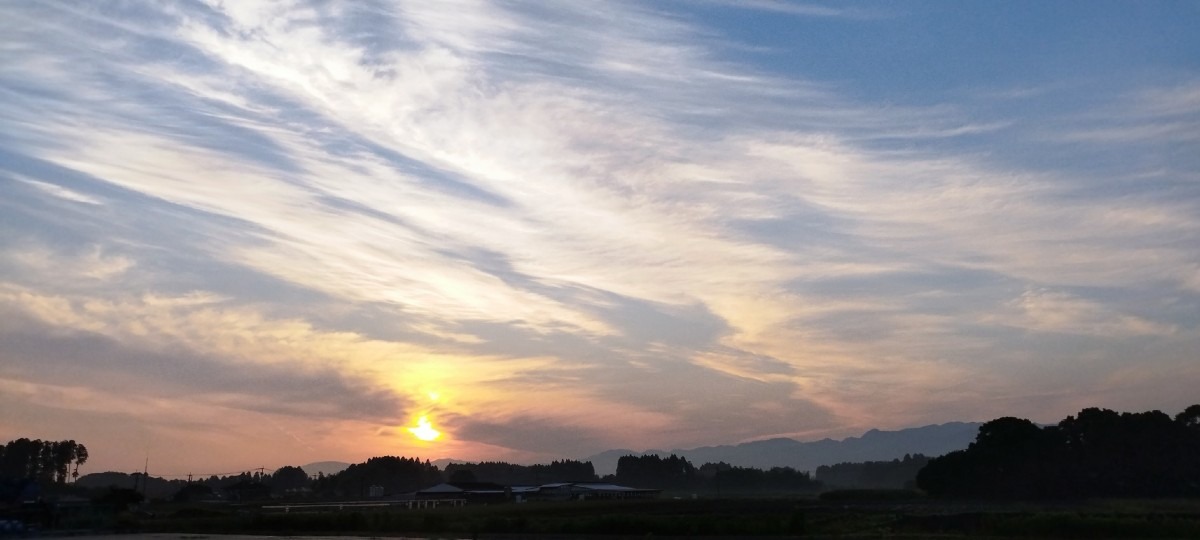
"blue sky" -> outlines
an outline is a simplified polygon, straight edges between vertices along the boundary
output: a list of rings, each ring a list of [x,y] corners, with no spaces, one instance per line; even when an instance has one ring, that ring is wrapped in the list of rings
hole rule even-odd
[[[679,448],[783,436],[805,439],[1009,414],[1050,422],[1087,406],[1175,412],[1194,402],[1200,371],[1200,64],[1200,5],[1182,2],[576,2],[238,1],[5,3],[0,4],[0,387],[0,437],[72,438],[88,444],[96,467],[135,469],[149,453],[166,473],[273,466],[388,454],[525,461],[584,456],[609,448]],[[418,441],[407,431],[423,418],[443,434],[437,441]]]

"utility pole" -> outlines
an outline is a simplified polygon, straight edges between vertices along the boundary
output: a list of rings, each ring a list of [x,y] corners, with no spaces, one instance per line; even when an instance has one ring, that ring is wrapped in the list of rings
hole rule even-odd
[[[142,487],[142,494],[144,498],[147,495],[148,477],[148,453],[147,453],[144,464],[143,476]]]

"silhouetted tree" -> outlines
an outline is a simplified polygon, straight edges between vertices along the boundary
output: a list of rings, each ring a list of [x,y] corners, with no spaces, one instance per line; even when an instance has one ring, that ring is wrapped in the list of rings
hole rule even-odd
[[[1176,414],[1175,421],[1188,429],[1200,430],[1200,404],[1196,404],[1188,407],[1177,415]]]
[[[447,481],[462,481],[455,478],[466,478],[465,472],[469,472],[478,482],[490,482],[505,485],[539,485],[558,482],[581,481],[593,481],[597,478],[592,463],[572,460],[555,461],[548,464],[520,465],[503,462],[455,463],[447,465],[444,472]]]
[[[1192,427],[1192,414],[1200,413],[1200,407],[1192,406],[1173,419],[1160,411],[1137,413],[1118,413],[1107,409],[1087,408],[1055,425],[1043,428],[1027,420],[1012,418],[997,419],[981,426],[975,442],[966,449],[933,459],[918,473],[917,484],[934,496],[1020,499],[1025,498],[1127,497],[1200,496],[1200,430]]]
[[[818,489],[820,484],[812,479],[807,472],[798,471],[789,467],[776,467],[766,470],[732,466],[717,469],[705,488],[727,492],[783,492],[812,491]]]
[[[73,464],[72,479],[77,480],[79,476],[79,467],[87,461],[89,457],[87,449],[83,444],[78,444],[75,453],[75,458]]]
[[[459,468],[448,475],[448,482],[455,483],[476,482],[478,481],[474,473],[470,469],[464,468]]]
[[[635,487],[650,488],[688,488],[696,486],[697,472],[694,466],[684,458],[673,454],[666,459],[656,455],[645,455],[641,456],[629,455],[619,458],[616,473],[616,480],[620,483]]]
[[[71,465],[75,467],[75,477],[79,466],[87,460],[88,455],[85,447],[72,440],[62,441],[45,441],[22,438],[9,442],[0,448],[0,476],[4,477],[36,480],[40,482],[64,484],[71,475]]]
[[[436,466],[427,461],[423,462],[416,458],[384,456],[371,458],[363,463],[352,465],[339,473],[320,478],[312,484],[314,491],[326,496],[338,496],[359,497],[366,496],[369,487],[375,485],[383,487],[386,494],[394,494],[415,491],[442,482],[441,473]]]
[[[294,492],[310,486],[310,480],[307,473],[301,468],[296,466],[285,466],[276,470],[270,477],[267,483],[271,486],[272,491],[276,493],[283,493]]]
[[[842,463],[819,466],[815,472],[815,480],[829,487],[867,489],[904,489],[914,487],[917,474],[928,462],[929,458],[920,454],[915,455],[906,455],[901,459],[895,459],[891,461],[871,461],[856,463]]]

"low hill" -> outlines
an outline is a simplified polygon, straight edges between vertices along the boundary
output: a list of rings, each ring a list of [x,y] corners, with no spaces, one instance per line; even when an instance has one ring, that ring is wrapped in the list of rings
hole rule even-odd
[[[307,474],[311,477],[320,474],[327,476],[339,473],[349,467],[349,463],[337,461],[324,461],[320,462],[316,462],[304,465],[300,467]]]
[[[908,454],[922,454],[932,457],[965,448],[975,439],[980,423],[952,422],[891,431],[873,429],[858,437],[850,437],[839,441],[828,438],[816,441],[803,442],[788,438],[777,438],[732,445],[713,446],[688,449],[634,451],[626,449],[609,450],[583,459],[593,463],[597,473],[602,476],[615,473],[617,461],[621,456],[654,454],[666,457],[672,454],[684,457],[697,466],[707,463],[723,462],[738,466],[765,469],[773,467],[787,467],[810,472],[820,466],[848,462],[879,461],[896,459]]]
[[[131,474],[112,471],[88,474],[79,477],[75,483],[77,487],[92,489],[116,488],[135,489],[152,499],[169,497],[178,491],[187,482],[180,480],[169,480],[152,476],[147,478],[139,474]]]

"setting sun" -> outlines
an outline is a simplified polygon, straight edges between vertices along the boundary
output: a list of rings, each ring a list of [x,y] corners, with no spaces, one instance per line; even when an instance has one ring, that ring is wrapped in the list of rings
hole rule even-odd
[[[426,416],[421,416],[419,419],[416,427],[411,427],[407,428],[415,437],[423,441],[432,441],[438,439],[441,434],[438,430],[434,429],[431,423]]]

